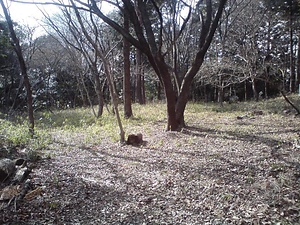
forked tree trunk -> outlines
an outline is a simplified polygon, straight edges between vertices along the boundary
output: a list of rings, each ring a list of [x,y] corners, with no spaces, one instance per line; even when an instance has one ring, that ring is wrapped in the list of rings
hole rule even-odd
[[[203,63],[204,58],[206,51],[199,51],[197,54],[196,58],[195,63],[187,73],[184,78],[181,85],[180,92],[178,99],[176,103],[176,113],[177,129],[175,130],[179,130],[185,126],[184,114],[188,99],[190,89],[194,76],[196,75]]]
[[[213,14],[213,5],[211,0],[206,0],[206,10],[205,17],[202,13],[203,18],[201,31],[199,35],[199,45],[194,47],[198,49],[198,51],[191,67],[185,75],[181,84],[180,91],[178,94],[178,98],[176,100],[176,91],[173,86],[171,74],[170,74],[168,65],[164,62],[165,55],[163,52],[164,40],[163,36],[164,24],[162,13],[155,1],[150,1],[152,6],[154,7],[159,19],[159,33],[156,37],[153,27],[152,20],[151,21],[152,14],[149,13],[147,6],[147,1],[138,1],[122,0],[124,6],[124,10],[129,16],[131,22],[132,22],[135,35],[129,33],[115,21],[104,15],[99,9],[95,0],[91,0],[91,4],[89,6],[104,22],[108,24],[132,43],[135,47],[139,49],[147,56],[149,61],[163,86],[167,102],[167,111],[168,119],[167,130],[177,131],[184,126],[184,112],[188,101],[188,97],[192,82],[193,79],[199,70],[203,62],[204,57],[212,41],[215,32],[218,26],[226,1],[227,0],[220,0],[216,14]],[[185,20],[188,21],[190,17]]]
[[[25,90],[26,88],[27,104],[27,108],[29,124],[29,131],[32,137],[34,134],[34,121],[33,108],[32,101],[33,103],[32,97],[32,93],[31,86],[27,72],[27,70],[25,62],[19,42],[19,39],[18,39],[14,30],[13,24],[10,16],[5,5],[4,4],[3,0],[0,0],[1,5],[9,28],[12,40],[12,43],[14,47],[14,49],[17,55],[20,66],[21,72],[24,80]]]

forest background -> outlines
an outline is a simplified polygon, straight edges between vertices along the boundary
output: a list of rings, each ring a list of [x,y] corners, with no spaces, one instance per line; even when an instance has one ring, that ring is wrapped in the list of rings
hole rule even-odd
[[[22,69],[19,65],[19,57],[16,53],[16,45],[10,36],[9,20],[3,16],[1,21],[0,92],[1,111],[5,113],[27,109],[31,111],[60,109],[90,106],[96,118],[102,116],[104,106],[114,99],[113,104],[124,103],[124,115],[127,119],[133,115],[131,107],[132,101],[143,105],[148,101],[165,100],[168,114],[167,130],[180,130],[184,125],[184,112],[187,101],[224,102],[266,99],[278,95],[282,90],[291,93],[298,91],[300,70],[299,45],[299,1],[242,1],[207,1],[203,2],[183,1],[137,1],[109,2],[114,10],[102,10],[102,2],[82,2],[78,1],[60,2],[40,2],[41,5],[56,5],[61,10],[50,17],[46,11],[42,11],[45,18],[40,22],[46,34],[36,37],[35,28],[14,23],[13,25],[26,67],[26,76],[20,76]],[[34,129],[33,116],[29,115],[30,126]]]

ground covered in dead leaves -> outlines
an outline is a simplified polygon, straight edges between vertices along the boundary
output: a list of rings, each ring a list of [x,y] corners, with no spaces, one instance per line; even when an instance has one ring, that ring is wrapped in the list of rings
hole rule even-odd
[[[145,142],[143,146],[137,147],[122,145],[113,141],[105,140],[98,144],[87,145],[80,143],[85,134],[69,135],[64,132],[53,134],[54,143],[44,153],[45,158],[39,161],[31,174],[32,189],[41,188],[41,193],[30,200],[25,200],[2,208],[0,214],[0,222],[8,224],[277,224],[300,224],[300,149],[299,145],[300,119],[289,115],[272,115],[265,112],[261,115],[248,115],[242,116],[213,113],[209,116],[190,111],[187,117],[187,127],[180,132],[163,132],[165,121],[153,122],[146,127],[140,127],[139,131],[143,133]]]

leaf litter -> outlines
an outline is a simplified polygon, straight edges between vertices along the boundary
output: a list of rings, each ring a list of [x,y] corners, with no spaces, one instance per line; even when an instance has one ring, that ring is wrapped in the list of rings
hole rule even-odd
[[[299,190],[300,179],[299,150],[294,143],[298,136],[300,124],[299,119],[286,116],[265,114],[251,118],[238,119],[229,116],[216,119],[209,118],[205,115],[193,118],[181,132],[163,132],[163,123],[150,124],[143,136],[147,144],[137,147],[122,145],[107,139],[98,144],[83,145],[84,134],[66,136],[62,133],[53,133],[54,140],[60,140],[46,150],[53,155],[50,159],[40,160],[31,174],[32,190],[39,188],[39,195],[34,198],[26,199],[19,203],[17,208],[9,206],[2,208],[0,221],[5,224],[175,224],[300,224],[300,195]]]

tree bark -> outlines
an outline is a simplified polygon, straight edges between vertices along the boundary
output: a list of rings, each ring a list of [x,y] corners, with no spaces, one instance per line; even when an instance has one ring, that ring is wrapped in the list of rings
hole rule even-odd
[[[133,115],[132,111],[131,96],[131,88],[130,69],[130,43],[127,39],[123,38],[123,51],[124,63],[123,86],[123,90],[124,110],[124,116],[125,118],[129,118]],[[129,33],[129,19],[125,12],[124,14],[124,29],[128,31]]]
[[[103,113],[104,104],[104,100],[102,91],[101,86],[99,75],[97,68],[97,55],[95,55],[95,61],[91,63],[91,67],[92,73],[95,83],[95,91],[97,96],[98,108],[97,114],[96,117],[99,118]]]
[[[259,96],[257,90],[256,83],[256,79],[253,77],[251,77],[252,87],[253,96],[256,102],[257,101],[259,100]]]
[[[142,54],[140,50],[138,49],[136,49],[136,87],[135,85],[136,93],[136,98],[139,104],[144,104],[142,92]]]
[[[295,90],[295,70],[294,61],[293,42],[293,10],[291,6],[290,8],[289,22],[289,26],[290,44],[290,72],[289,89],[290,93],[293,93]]]
[[[124,131],[121,119],[118,108],[118,98],[115,87],[114,82],[113,76],[110,69],[110,64],[102,53],[103,52],[99,52],[99,54],[102,60],[104,67],[105,74],[106,74],[109,87],[109,89],[112,100],[114,112],[116,116],[117,122],[119,127],[120,133],[119,132],[120,138],[120,142],[123,143],[125,142],[125,131]]]
[[[297,67],[295,82],[295,86],[296,90],[298,90],[300,94],[299,84],[300,82],[299,83],[300,79],[300,29],[298,32],[298,46],[297,61],[296,67]]]
[[[27,72],[27,69],[23,55],[19,41],[14,30],[13,23],[6,7],[3,1],[4,0],[0,0],[1,5],[8,25],[10,32],[12,40],[12,44],[17,55],[20,66],[22,76],[23,76],[27,99],[27,108],[29,124],[29,131],[32,137],[34,134],[34,119],[33,108],[32,101],[33,103],[31,86]]]

